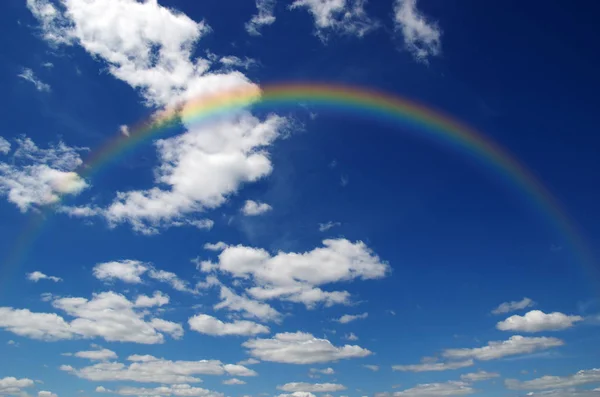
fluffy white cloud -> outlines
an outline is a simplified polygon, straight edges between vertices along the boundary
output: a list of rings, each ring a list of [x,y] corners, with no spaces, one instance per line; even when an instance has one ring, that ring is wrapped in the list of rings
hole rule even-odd
[[[190,318],[188,322],[191,329],[198,332],[210,335],[218,336],[233,335],[253,336],[258,334],[270,332],[269,328],[263,325],[254,322],[243,320],[237,320],[230,323],[226,323],[212,316],[204,314],[200,314]]]
[[[538,390],[555,389],[579,386],[591,383],[596,383],[600,382],[600,367],[588,370],[581,370],[574,374],[566,376],[543,376],[539,378],[527,381],[520,381],[513,379],[506,379],[505,384],[509,389],[518,390]]]
[[[96,361],[104,361],[117,358],[117,354],[115,352],[108,349],[101,349],[97,350],[85,351],[80,351],[73,354],[76,357],[83,358]]]
[[[567,315],[559,312],[555,312],[547,314],[539,310],[531,310],[523,316],[515,315],[497,323],[496,328],[503,331],[531,332],[552,331],[566,329],[572,327],[575,323],[583,320],[583,317],[575,315]]]
[[[100,263],[94,266],[93,271],[94,276],[100,280],[109,281],[119,280],[128,283],[136,284],[143,283],[140,276],[148,270],[148,265],[136,260],[122,260],[120,261],[111,261],[113,262]]]
[[[326,41],[330,32],[361,37],[379,26],[378,22],[368,16],[364,8],[368,0],[295,0],[290,6],[291,9],[302,8],[306,8],[312,15],[314,19],[316,34],[322,41]]]
[[[396,397],[434,397],[459,396],[473,394],[475,391],[469,384],[464,382],[451,381],[444,383],[440,383],[420,384],[412,388],[392,393],[391,396]],[[390,396],[390,393],[381,393],[376,395],[376,397]]]
[[[396,0],[394,8],[396,28],[402,33],[405,46],[418,61],[427,62],[429,57],[439,55],[441,51],[441,31],[437,23],[428,20],[417,8],[417,0]]]
[[[356,345],[334,346],[328,339],[319,339],[308,333],[298,332],[294,333],[279,333],[270,339],[254,339],[243,343],[243,346],[249,349],[250,354],[264,361],[297,364],[304,364],[321,363],[345,359],[355,358],[368,356],[372,353],[368,350]]]
[[[133,306],[138,307],[148,307],[163,306],[169,303],[170,299],[168,295],[164,294],[160,291],[155,291],[151,297],[146,295],[138,295]]]
[[[62,281],[62,278],[54,276],[49,276],[39,271],[35,271],[26,275],[28,280],[35,282],[37,282],[41,280],[50,280],[54,282],[58,282]]]
[[[430,371],[443,371],[456,369],[468,367],[474,364],[473,360],[469,360],[449,362],[443,363],[429,362],[425,362],[420,364],[408,365],[395,365],[391,367],[395,371],[425,372]]]
[[[175,384],[167,386],[162,386],[154,388],[146,388],[124,387],[117,390],[110,390],[100,386],[96,388],[96,392],[112,393],[124,396],[169,396],[192,397],[223,397],[223,393],[216,392],[202,388],[194,387],[188,384]]]
[[[0,154],[4,154],[5,155],[9,153],[11,148],[11,145],[9,141],[2,137],[0,137]]]
[[[6,395],[19,394],[23,392],[21,389],[33,386],[35,381],[26,378],[18,379],[14,377],[6,377],[4,378],[0,378],[0,395]]]
[[[222,383],[226,385],[242,385],[246,384],[246,382],[242,380],[236,378],[232,378],[230,379],[224,380]]]
[[[35,74],[32,69],[28,68],[23,68],[21,73],[17,76],[33,84],[38,91],[43,92],[51,92],[51,86],[41,81]]]
[[[374,372],[380,371],[379,370],[380,367],[377,365],[373,365],[367,364],[362,366],[364,367]]]
[[[250,295],[260,300],[277,299],[303,303],[309,308],[320,302],[329,305],[348,302],[349,294],[344,291],[325,292],[316,287],[324,284],[359,279],[365,280],[382,278],[388,273],[390,268],[362,242],[353,243],[345,239],[327,239],[323,241],[324,246],[302,253],[291,253],[279,252],[274,256],[265,250],[240,245],[225,247],[219,255],[217,262],[205,261],[200,262],[199,267],[203,272],[219,271],[240,279],[253,279],[255,286],[246,290]]]
[[[157,318],[153,318],[150,323],[153,328],[157,330],[168,334],[175,339],[181,339],[184,333],[183,328],[181,324]]]
[[[470,358],[487,361],[513,355],[531,353],[535,351],[548,349],[554,347],[562,346],[565,343],[561,340],[553,337],[527,337],[516,335],[504,341],[491,341],[485,346],[476,348],[448,349],[443,352],[444,357],[452,359],[465,359]]]
[[[70,339],[75,337],[69,325],[63,318],[56,314],[52,313],[38,313],[32,312],[27,309],[14,309],[10,307],[0,307],[0,328],[3,328],[18,335],[36,339],[47,340],[51,341],[63,339]]]
[[[262,214],[271,211],[272,207],[268,204],[251,200],[247,200],[241,210],[244,215],[249,216],[254,216]]]
[[[474,382],[487,380],[499,377],[500,375],[501,374],[490,372],[483,371],[479,371],[474,373],[469,373],[461,375],[461,380],[469,382]]]
[[[221,251],[228,247],[229,246],[225,243],[221,241],[220,242],[214,243],[207,243],[203,245],[204,249],[211,251]]]
[[[146,383],[160,383],[169,384],[202,382],[196,375],[223,375],[228,374],[236,376],[256,376],[256,372],[241,366],[229,364],[223,364],[217,360],[179,361],[172,361],[147,355],[143,356],[134,355],[127,358],[132,362],[129,366],[118,362],[111,362],[99,363],[78,369],[68,366],[62,366],[61,370],[71,373],[81,378],[93,381],[130,381]]]
[[[302,382],[293,382],[291,383],[287,383],[283,385],[277,386],[277,389],[288,392],[311,392],[315,393],[328,392],[332,392],[346,390],[345,386],[341,384],[329,383],[319,383],[313,384]]]
[[[295,392],[288,394],[280,394],[277,396],[275,397],[316,397],[316,395],[310,392],[305,392],[297,391],[299,392]]]
[[[361,314],[355,315],[351,315],[347,314],[342,316],[338,319],[336,321],[342,324],[350,323],[351,322],[360,319],[365,319],[368,317],[368,313],[366,312]]]
[[[333,368],[329,367],[328,368],[320,369],[314,368],[310,368],[309,372],[312,373],[317,373],[327,375],[331,375],[335,374],[335,372]]]
[[[496,308],[492,310],[492,314],[503,314],[518,310],[521,310],[535,305],[535,302],[529,298],[526,297],[519,301],[515,301],[505,302],[501,304]]]
[[[58,202],[62,195],[76,195],[89,186],[75,171],[82,163],[79,152],[88,149],[69,147],[61,142],[51,145],[46,149],[38,148],[32,140],[24,136],[15,140],[17,148],[12,154],[10,162],[0,162],[0,195],[6,196],[9,202],[13,203],[24,213],[32,207],[49,205]]]
[[[220,292],[221,301],[214,306],[214,310],[225,309],[232,311],[242,312],[242,315],[248,318],[256,318],[265,321],[278,321],[282,318],[280,313],[269,305],[265,303],[253,300],[245,296],[236,295],[231,289],[221,285]]]
[[[246,23],[245,27],[247,32],[252,35],[257,36],[261,34],[260,31],[263,25],[270,25],[274,23],[276,19],[274,15],[274,11],[276,0],[256,0],[257,14],[254,15],[249,22]]]
[[[49,391],[39,391],[38,393],[38,397],[58,397],[57,394],[53,393]]]
[[[162,270],[158,270],[153,268],[149,271],[148,276],[153,279],[162,282],[169,284],[172,288],[178,291],[182,292],[186,292],[194,294],[198,292],[192,289],[191,289],[188,282],[180,278],[174,273]]]

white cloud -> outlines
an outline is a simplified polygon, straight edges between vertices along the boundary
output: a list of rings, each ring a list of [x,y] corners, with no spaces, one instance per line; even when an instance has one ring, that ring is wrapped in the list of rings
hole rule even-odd
[[[32,83],[38,91],[43,92],[51,92],[51,86],[41,81],[34,73],[32,69],[28,68],[23,68],[21,73],[17,76],[27,81]]]
[[[535,302],[529,298],[525,297],[520,301],[515,301],[505,302],[501,304],[496,308],[492,310],[492,314],[503,314],[518,310],[521,310],[535,305]]]
[[[57,394],[53,393],[49,391],[39,391],[38,393],[38,397],[58,397]]]
[[[572,375],[564,376],[543,376],[539,378],[527,381],[520,381],[513,379],[506,379],[505,382],[506,387],[513,390],[539,390],[565,388],[570,387],[579,386],[591,383],[596,383],[600,382],[600,367],[588,370],[582,370]]]
[[[9,340],[8,342],[7,340],[7,345],[17,347],[19,347],[19,343],[14,341],[15,340]]]
[[[368,317],[368,313],[366,312],[361,314],[355,315],[351,315],[347,314],[342,316],[338,319],[336,321],[342,324],[350,323],[351,322],[360,319],[365,319]]]
[[[310,368],[309,372],[312,373],[317,373],[327,375],[331,375],[335,374],[335,372],[333,368],[329,367],[328,368],[320,369],[314,368]]]
[[[39,271],[35,271],[27,274],[27,279],[34,282],[37,282],[41,280],[50,280],[54,282],[58,282],[62,281],[62,278],[54,276],[49,276]]]
[[[322,232],[326,231],[334,227],[339,226],[342,224],[339,222],[334,222],[330,221],[326,223],[319,223],[319,231]]]
[[[395,371],[423,372],[432,371],[443,371],[456,369],[468,367],[474,364],[473,360],[466,360],[464,361],[458,361],[442,363],[430,362],[425,362],[420,364],[406,365],[393,365],[392,368]]]
[[[600,387],[592,390],[586,390],[570,388],[565,389],[561,389],[553,390],[538,392],[530,392],[526,394],[526,396],[537,397],[537,396],[542,397],[600,397]]]
[[[345,386],[341,384],[329,383],[319,383],[313,384],[302,382],[294,382],[290,383],[287,383],[283,385],[277,386],[277,389],[287,392],[310,392],[314,393],[331,392],[346,390]]]
[[[252,365],[260,363],[260,361],[253,358],[249,358],[238,362],[237,364],[240,365],[244,365],[242,366],[248,365]]]
[[[146,295],[138,295],[133,306],[138,307],[148,307],[163,306],[169,303],[170,299],[168,295],[164,294],[160,291],[155,291],[151,297]]]
[[[52,69],[54,66],[55,65],[51,62],[45,62],[41,64],[43,65],[42,66],[48,69]]]
[[[500,375],[501,374],[490,372],[483,371],[479,371],[474,373],[469,373],[461,375],[461,380],[469,382],[474,382],[487,380],[499,377]]]
[[[157,318],[153,318],[150,322],[153,328],[157,330],[168,334],[175,339],[181,339],[184,333],[183,328],[180,324],[173,322]]]
[[[0,395],[9,395],[13,394],[17,395],[25,392],[20,389],[31,387],[34,385],[34,381],[26,378],[18,379],[14,377],[6,377],[4,378],[0,378]]]
[[[314,19],[316,34],[322,41],[326,41],[330,33],[334,33],[362,37],[379,26],[378,22],[368,16],[364,8],[368,0],[296,0],[289,6],[290,9],[305,8],[311,13]]]
[[[246,384],[246,382],[242,380],[236,378],[232,378],[230,379],[224,380],[222,383],[226,385],[242,385]]]
[[[190,318],[188,322],[191,329],[200,333],[217,336],[235,335],[250,336],[254,336],[263,333],[269,333],[270,331],[268,327],[254,322],[243,320],[237,320],[230,323],[226,323],[212,316],[204,314],[200,314]]]
[[[219,59],[219,61],[224,68],[235,68],[237,67],[245,69],[249,69],[257,65],[259,63],[255,60],[247,57],[243,59],[239,57],[235,56],[224,56]]]
[[[260,30],[263,25],[270,25],[274,23],[276,19],[274,15],[274,10],[276,2],[275,0],[256,0],[256,6],[258,11],[245,26],[247,32],[252,35],[256,36],[261,35]]]
[[[128,126],[126,125],[121,125],[119,128],[120,131],[123,136],[129,137],[130,135],[130,131]]]
[[[35,339],[50,340],[70,339],[74,337],[73,333],[68,323],[61,317],[53,313],[38,313],[32,312],[27,309],[14,309],[10,307],[0,307],[0,328],[3,328],[18,335]]]
[[[204,249],[211,251],[221,251],[228,247],[229,246],[225,243],[221,241],[220,242],[214,243],[207,243],[203,245]]]
[[[279,333],[270,339],[253,339],[242,344],[248,349],[250,354],[264,361],[297,364],[305,364],[322,363],[345,359],[355,358],[368,356],[372,353],[368,350],[356,345],[334,346],[328,339],[319,339],[308,333],[298,332],[294,333]]]
[[[73,354],[76,357],[83,358],[96,361],[104,361],[117,358],[117,354],[113,351],[106,349],[101,349],[97,350],[85,351],[80,351]]]
[[[190,397],[224,397],[224,394],[202,388],[194,387],[188,384],[174,384],[167,386],[162,386],[154,388],[146,388],[124,387],[117,390],[109,390],[101,386],[96,388],[96,392],[101,392],[112,393],[124,396],[167,396]]]
[[[100,280],[109,281],[119,280],[128,283],[136,284],[143,283],[140,276],[148,270],[148,265],[136,260],[122,260],[120,261],[115,261],[103,263],[100,263],[94,266],[93,270],[94,276]]]
[[[443,352],[444,357],[452,359],[464,359],[471,358],[484,361],[496,359],[508,356],[528,353],[560,346],[564,344],[562,340],[552,337],[527,337],[515,335],[504,341],[491,341],[485,346],[476,348],[448,349]]]
[[[9,153],[11,148],[11,145],[9,141],[2,137],[0,137],[0,154],[4,154],[5,155]]]
[[[288,394],[280,394],[277,396],[275,397],[316,397],[316,395],[310,392],[303,392],[297,391],[299,392],[295,392]],[[344,397],[348,397],[346,396],[341,396]]]
[[[316,287],[324,284],[359,279],[365,280],[382,278],[386,276],[390,268],[362,242],[353,243],[345,239],[327,239],[323,241],[324,247],[319,247],[305,253],[293,253],[279,252],[273,256],[266,250],[239,245],[226,247],[219,255],[217,262],[203,261],[199,264],[200,269],[205,272],[217,270],[238,279],[252,280],[255,285],[247,290],[250,295],[260,300],[279,299],[306,304],[309,308],[320,302],[328,306],[341,303],[349,303],[349,293],[345,291],[326,292]]]
[[[418,61],[427,62],[429,57],[441,54],[441,37],[442,33],[436,22],[429,21],[417,8],[417,0],[396,0],[394,7],[396,29],[402,32],[405,46]]]
[[[242,213],[247,216],[254,216],[262,214],[268,212],[272,210],[272,208],[269,204],[258,202],[251,200],[247,200],[241,210]]]
[[[391,396],[395,397],[434,397],[459,396],[473,394],[475,391],[468,383],[453,381],[442,383],[420,384],[412,388],[392,393]],[[390,396],[389,393],[381,393],[374,395],[378,397]]]
[[[80,378],[97,382],[104,381],[129,381],[147,383],[160,383],[169,384],[202,382],[196,375],[223,375],[228,374],[236,376],[257,376],[256,372],[243,367],[230,364],[223,364],[217,360],[179,361],[172,361],[147,355],[143,356],[133,355],[127,359],[133,363],[127,365],[117,362],[98,363],[90,366],[77,369],[70,366],[62,366],[61,370],[74,374]]]
[[[6,196],[9,202],[13,203],[23,212],[28,211],[31,207],[49,205],[58,202],[62,195],[77,195],[89,186],[75,171],[83,163],[78,152],[88,149],[69,147],[61,142],[51,145],[46,149],[38,148],[32,140],[23,136],[15,140],[17,148],[12,154],[10,162],[0,162],[0,195]]]
[[[221,302],[217,303],[214,307],[215,310],[224,309],[241,312],[244,317],[259,319],[263,321],[278,321],[282,318],[280,313],[269,305],[265,303],[253,300],[245,296],[236,295],[231,289],[221,285],[220,294]]]
[[[149,277],[155,280],[169,284],[172,288],[178,291],[182,292],[186,292],[194,294],[198,292],[192,289],[191,289],[188,282],[179,278],[175,273],[170,272],[162,270],[159,270],[152,268],[148,274]]]
[[[380,371],[379,370],[380,367],[377,365],[373,365],[367,364],[362,366],[364,367],[374,372]]]
[[[44,39],[48,41],[52,45],[65,44],[69,44],[72,39],[71,34],[65,34],[65,29],[67,29],[69,24],[60,11],[50,0],[27,0],[27,6],[34,16],[39,20]]]
[[[531,310],[523,316],[515,315],[497,323],[496,328],[503,331],[532,332],[553,331],[566,329],[572,327],[575,323],[583,320],[583,317],[575,315],[567,315],[559,312],[555,312],[547,314],[539,310]]]
[[[359,339],[355,334],[351,332],[350,334],[346,334],[344,337],[344,339],[351,341],[355,341]]]

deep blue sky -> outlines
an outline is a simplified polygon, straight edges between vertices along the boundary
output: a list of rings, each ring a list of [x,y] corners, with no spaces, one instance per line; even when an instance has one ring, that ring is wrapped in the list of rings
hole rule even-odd
[[[0,321],[0,383],[6,376],[45,382],[21,388],[32,395],[46,389],[60,396],[93,395],[99,385],[116,392],[122,387],[158,387],[161,383],[86,380],[58,367],[66,364],[78,369],[95,363],[61,354],[90,350],[90,342],[115,352],[123,364],[130,354],[148,354],[168,360],[216,359],[233,364],[250,356],[242,344],[253,336],[210,336],[190,330],[187,318],[204,313],[226,322],[246,320],[268,325],[271,332],[255,336],[266,340],[278,333],[303,331],[338,346],[349,344],[370,350],[371,355],[311,364],[282,363],[265,359],[250,367],[260,375],[244,378],[246,385],[223,385],[224,376],[198,375],[204,382],[192,385],[231,396],[287,393],[276,388],[289,382],[334,383],[347,387],[331,394],[351,397],[406,390],[401,396],[439,396],[433,392],[418,394],[419,385],[461,380],[460,375],[481,370],[500,374],[490,380],[463,384],[479,395],[520,395],[546,387],[509,390],[505,379],[528,381],[546,375],[566,376],[598,366],[599,281],[585,269],[563,232],[520,189],[488,165],[427,138],[410,126],[357,116],[349,112],[332,112],[311,103],[268,110],[287,118],[286,135],[266,146],[273,169],[254,182],[236,184],[216,208],[184,213],[177,220],[212,219],[213,229],[159,226],[156,235],[144,235],[123,221],[112,228],[105,212],[87,219],[58,213],[59,203],[35,202],[20,212],[10,190],[32,170],[32,159],[17,155],[18,139],[30,138],[40,149],[62,140],[66,146],[96,149],[117,134],[120,125],[133,125],[165,104],[144,104],[145,95],[114,75],[103,56],[92,53],[76,36],[68,45],[44,39],[43,23],[29,10],[45,1],[7,0],[0,7],[0,83],[3,88],[1,135],[12,147],[0,160],[0,245],[1,261],[0,307],[56,314],[71,322],[75,317],[52,305],[57,299],[113,291],[130,299],[159,290],[171,298],[160,318],[182,324],[185,334],[179,341],[166,335],[164,344],[141,344],[79,334],[56,341],[15,329],[13,311]],[[291,9],[281,0],[274,5],[275,22],[260,28],[262,36],[249,35],[244,26],[257,11],[251,1],[158,1],[164,11],[206,22],[213,29],[193,44],[192,59],[208,53],[256,60],[247,70],[238,65],[220,72],[238,70],[255,84],[292,81],[327,82],[373,88],[417,101],[453,116],[501,145],[531,170],[562,204],[596,256],[600,258],[600,138],[597,127],[599,46],[596,18],[600,7],[592,2],[418,0],[417,12],[440,31],[440,52],[419,60],[409,51],[391,0],[369,1],[364,11],[380,25],[360,38],[341,27],[325,29],[326,43],[315,35],[315,20],[306,7]],[[277,299],[266,301],[285,316],[281,322],[266,322],[212,307],[220,301],[217,287],[193,295],[146,277],[141,284],[95,278],[93,267],[111,261],[136,260],[173,273],[192,285],[206,278],[191,259],[218,261],[218,253],[202,249],[205,243],[225,242],[271,252],[310,252],[328,238],[364,243],[390,271],[372,280],[348,279],[319,286],[326,291],[349,291],[352,303],[307,308],[302,304]],[[77,195],[68,195],[62,204],[107,210],[118,192],[152,189],[161,163],[154,141],[148,141],[112,161],[85,182],[90,186]],[[419,364],[423,357],[438,356],[439,362],[454,362],[442,352],[455,348],[476,348],[514,336],[560,338],[564,345],[490,360],[478,360],[466,368],[422,372],[392,371],[391,365]],[[495,324],[512,315],[523,316],[531,310],[581,317],[560,331],[544,323],[537,332],[499,330]],[[30,220],[41,210],[47,218],[16,260],[10,260]],[[512,313],[490,314],[502,302],[519,301],[527,296],[537,304]],[[244,216],[240,211],[247,199],[269,204],[273,209],[257,216]],[[243,295],[249,278],[236,285],[231,275],[218,274],[220,281]],[[309,379],[309,368],[334,368],[335,374]],[[344,324],[333,321],[345,314],[365,314],[369,317]],[[31,281],[25,275],[35,271],[64,279]],[[595,382],[574,384],[583,391],[600,386],[600,375]],[[313,263],[313,271],[326,273],[329,262]],[[82,2],[70,0],[56,8],[62,12]],[[173,138],[186,132],[183,126],[160,138]],[[22,77],[30,68],[39,86]],[[318,224],[339,222],[322,233]],[[53,293],[51,301],[40,301],[40,293]],[[363,367],[364,363],[381,367],[375,373]],[[354,342],[343,338],[350,332],[360,338]],[[562,389],[556,396],[581,395]],[[54,168],[47,158],[36,163]],[[263,121],[267,112],[253,113]]]

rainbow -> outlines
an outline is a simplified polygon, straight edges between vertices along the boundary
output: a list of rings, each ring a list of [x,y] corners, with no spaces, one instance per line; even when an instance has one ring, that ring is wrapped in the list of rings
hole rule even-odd
[[[361,114],[367,113],[372,117],[386,118],[413,126],[415,130],[434,141],[449,145],[468,155],[475,157],[491,167],[519,189],[550,221],[566,238],[581,262],[589,269],[594,269],[593,256],[574,222],[568,217],[554,197],[530,171],[495,142],[464,124],[442,113],[411,100],[369,89],[342,85],[305,83],[268,84],[259,89],[253,85],[202,96],[177,107],[157,113],[150,119],[130,129],[128,138],[120,133],[97,151],[92,153],[78,173],[83,177],[89,178],[107,164],[119,158],[121,154],[147,140],[164,134],[182,121],[187,125],[208,121],[215,117],[226,116],[250,106],[276,109],[282,106],[303,103]],[[38,220],[29,225],[16,247],[17,253],[12,258],[20,258],[29,248],[45,218],[38,216]]]

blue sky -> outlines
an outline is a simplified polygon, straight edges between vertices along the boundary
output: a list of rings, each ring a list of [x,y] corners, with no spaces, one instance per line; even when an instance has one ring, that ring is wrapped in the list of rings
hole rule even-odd
[[[238,110],[205,124],[186,122],[113,158],[90,176],[80,175],[82,164],[108,141],[167,107],[231,89],[294,81],[332,83],[375,89],[423,103],[471,126],[518,158],[552,192],[598,258],[600,237],[599,139],[595,131],[598,102],[596,4],[531,1],[484,2],[472,0],[295,0],[217,1],[161,0],[9,0],[1,3],[0,69],[2,122],[0,133],[0,357],[0,396],[137,396],[426,397],[480,395],[600,396],[599,341],[600,307],[597,262],[584,264],[563,230],[518,187],[490,165],[427,137],[413,126],[302,103],[293,106]]]

